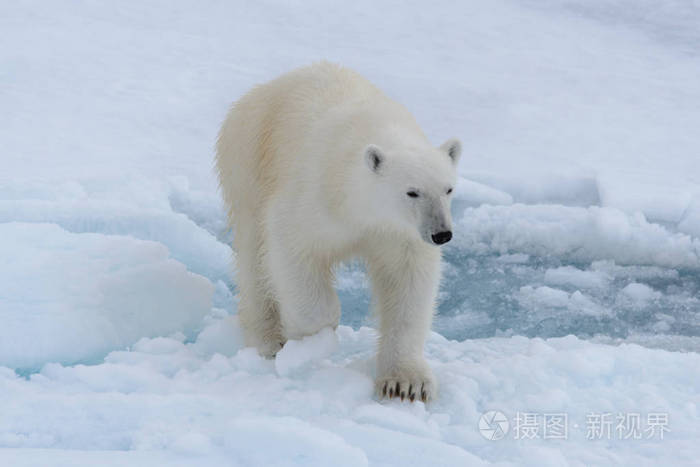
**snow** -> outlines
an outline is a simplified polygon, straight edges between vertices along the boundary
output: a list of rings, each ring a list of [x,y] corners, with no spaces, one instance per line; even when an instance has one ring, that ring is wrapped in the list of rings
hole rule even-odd
[[[618,209],[593,206],[588,208],[553,205],[533,205],[515,204],[510,206],[496,206],[488,205],[466,209],[457,227],[459,248],[478,254],[514,252],[540,256],[553,255],[575,261],[588,262],[604,259],[613,260],[620,264],[654,265],[671,268],[685,268],[697,270],[700,266],[700,238],[673,231],[659,224],[649,222],[642,213],[627,214]]]
[[[67,232],[55,224],[9,222],[0,224],[0,263],[5,265],[1,278],[3,325],[0,329],[0,365],[20,369],[38,369],[47,361],[75,362],[82,361],[99,361],[109,350],[127,346],[142,336],[166,335],[184,330],[194,331],[210,311],[213,287],[208,279],[188,271],[185,266],[169,257],[168,250],[160,243],[136,240],[128,237],[88,233],[75,234]]]
[[[486,465],[697,464],[700,333],[700,102],[697,2],[633,0],[497,1],[456,5],[450,2],[388,4],[381,8],[364,0],[329,9],[323,2],[192,2],[156,0],[125,5],[74,0],[52,3],[29,1],[5,6],[0,17],[0,142],[0,464],[5,465]],[[444,248],[444,276],[436,319],[426,352],[440,384],[440,395],[431,405],[376,401],[373,396],[375,334],[366,275],[359,262],[339,266],[337,285],[343,308],[342,326],[286,345],[274,362],[245,347],[237,318],[231,239],[211,166],[215,136],[230,103],[250,87],[297,66],[327,57],[358,70],[410,109],[435,144],[457,135],[464,147],[453,207],[455,238]],[[658,414],[669,415],[666,437],[587,439],[587,417],[592,414]],[[569,439],[515,439],[515,418],[519,412],[568,414]],[[485,439],[477,428],[480,416],[491,409],[504,413],[512,430],[498,442]]]
[[[622,293],[628,297],[639,305],[644,305],[648,301],[661,298],[661,293],[644,284],[636,283],[631,283],[622,289]]]
[[[330,328],[325,328],[314,335],[305,337],[298,341],[291,340],[276,356],[274,360],[276,372],[282,376],[288,376],[299,371],[315,361],[323,359],[331,355],[337,349],[337,342],[334,330]]]
[[[547,308],[554,311],[558,314],[562,312],[558,309],[564,308],[574,313],[586,314],[596,316],[612,314],[609,310],[600,307],[593,301],[578,290],[572,293],[546,286],[535,287],[529,286],[525,286],[520,288],[515,297],[521,304],[524,308],[537,310],[541,308]]]
[[[20,182],[13,181],[0,185],[0,222],[53,223],[72,233],[94,232],[155,241],[167,247],[174,258],[188,265],[189,270],[216,280],[229,281],[231,262],[230,248],[217,240],[215,236],[205,229],[210,228],[212,232],[225,232],[225,222],[220,214],[219,200],[214,192],[208,199],[197,193],[189,193],[187,181],[180,178],[172,178],[166,181],[151,181],[143,177],[121,178],[113,181],[87,182],[74,181],[57,185]],[[209,226],[206,221],[196,224],[197,215],[212,219]],[[181,199],[183,191],[189,195],[186,201]]]
[[[1,401],[0,439],[5,447],[0,454],[8,462],[16,457],[9,448],[27,448],[26,459],[46,459],[47,448],[59,452],[84,448],[122,454],[122,462],[141,464],[144,458],[162,462],[167,452],[180,464],[198,465],[223,459],[235,465],[309,465],[358,465],[377,464],[420,465],[428,458],[435,465],[482,465],[487,461],[513,463],[520,459],[556,463],[563,458],[601,465],[621,460],[643,464],[649,452],[689,464],[694,460],[699,419],[700,381],[688,368],[696,368],[700,361],[698,353],[654,350],[630,343],[614,346],[591,343],[572,336],[545,340],[520,337],[449,341],[434,333],[427,344],[427,355],[441,383],[441,396],[433,405],[392,403],[378,404],[372,400],[372,345],[377,336],[372,329],[341,326],[334,334],[338,349],[324,358],[312,362],[302,371],[279,376],[276,363],[261,358],[238,342],[238,352],[231,356],[200,351],[204,332],[191,344],[176,338],[143,338],[130,351],[115,350],[97,365],[50,365],[24,379],[8,369],[0,373],[0,386],[5,397]],[[505,439],[498,442],[486,442],[475,429],[475,422],[486,409],[498,409],[512,417],[523,409],[542,413],[567,411],[571,424],[570,441]],[[665,440],[586,440],[586,421],[589,412],[633,412],[643,410],[668,412],[671,422]],[[325,338],[304,340],[284,351],[299,359],[325,345]]]
[[[571,286],[587,289],[597,289],[605,287],[609,284],[611,277],[604,272],[598,271],[584,271],[571,266],[562,266],[564,267],[552,268],[545,270],[544,282],[551,285],[573,285]]]

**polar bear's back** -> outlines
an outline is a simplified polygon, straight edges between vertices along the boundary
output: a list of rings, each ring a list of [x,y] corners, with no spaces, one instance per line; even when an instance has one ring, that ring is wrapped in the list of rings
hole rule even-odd
[[[347,103],[356,103],[390,101],[381,91],[356,72],[328,62],[321,62],[288,73],[272,81],[255,87],[234,104],[221,129],[217,144],[217,165],[221,187],[231,215],[242,209],[258,209],[280,184],[279,177],[294,171],[294,159],[299,157],[300,151],[314,131],[327,119],[329,113]]]

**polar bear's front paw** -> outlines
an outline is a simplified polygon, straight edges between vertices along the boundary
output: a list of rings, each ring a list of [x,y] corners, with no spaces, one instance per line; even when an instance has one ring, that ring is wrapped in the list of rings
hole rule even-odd
[[[281,338],[277,339],[268,340],[257,345],[257,348],[259,355],[267,359],[271,359],[275,358],[276,354],[282,349],[285,343],[285,340]]]
[[[437,386],[431,371],[427,365],[421,365],[417,367],[409,366],[399,366],[392,369],[383,374],[378,376],[375,384],[375,388],[377,395],[380,399],[397,397],[403,400],[407,399],[413,402],[417,399],[427,402],[433,399],[437,391]]]

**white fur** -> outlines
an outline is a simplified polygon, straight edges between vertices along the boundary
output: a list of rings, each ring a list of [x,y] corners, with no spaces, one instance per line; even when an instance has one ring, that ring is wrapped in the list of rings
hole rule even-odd
[[[377,360],[377,392],[395,395],[431,398],[437,389],[434,378],[423,356],[423,345],[430,327],[440,276],[440,249],[430,240],[433,233],[450,229],[448,189],[455,184],[455,167],[460,151],[459,143],[452,139],[439,148],[432,147],[409,112],[355,72],[324,62],[286,74],[247,93],[232,108],[221,130],[217,147],[217,163],[221,186],[234,230],[240,298],[239,313],[248,346],[256,346],[262,355],[273,356],[287,341],[316,333],[325,326],[338,326],[341,306],[333,285],[333,265],[354,256],[365,259],[372,284],[374,307],[379,317],[381,335]],[[421,194],[413,199],[406,194],[413,189]]]

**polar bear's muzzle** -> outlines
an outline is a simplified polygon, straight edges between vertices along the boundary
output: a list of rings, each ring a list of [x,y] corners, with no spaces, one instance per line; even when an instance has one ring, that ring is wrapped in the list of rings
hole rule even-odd
[[[431,198],[426,197],[422,210],[422,219],[420,231],[424,241],[434,245],[442,245],[448,242],[452,239],[451,219],[449,213],[449,201],[440,199],[439,197]]]

